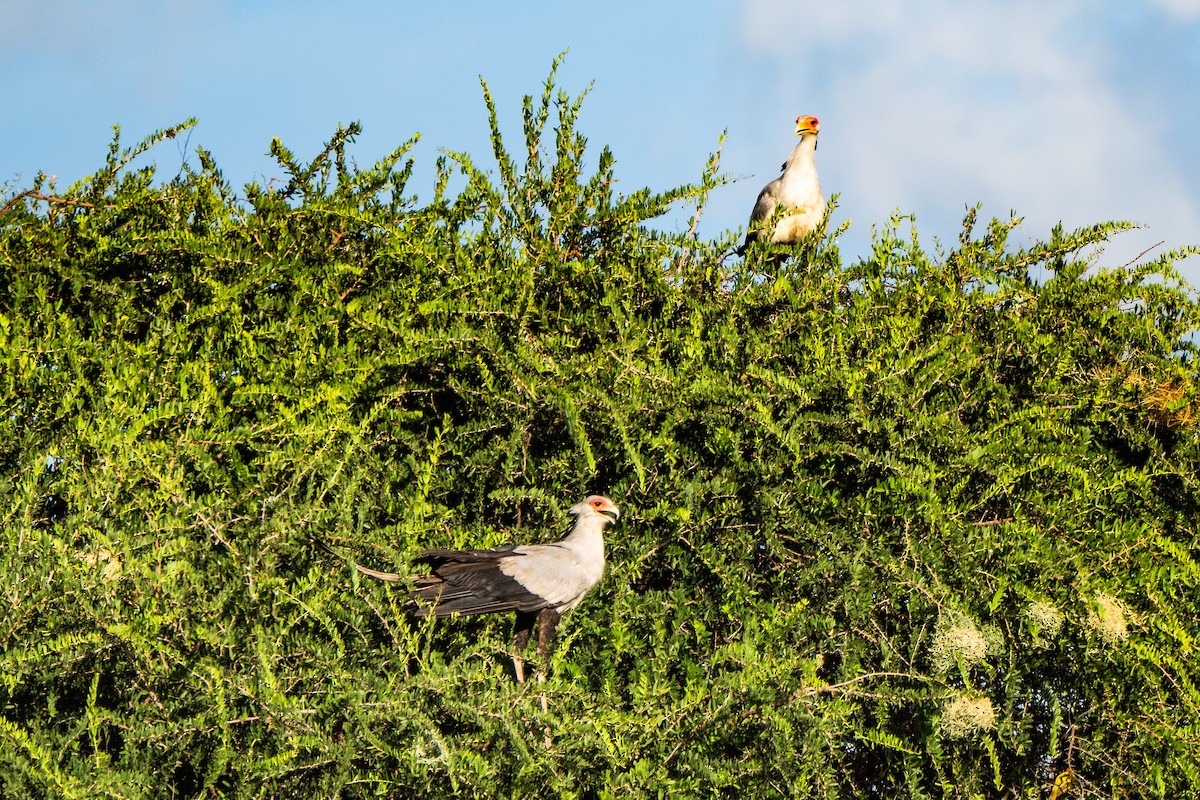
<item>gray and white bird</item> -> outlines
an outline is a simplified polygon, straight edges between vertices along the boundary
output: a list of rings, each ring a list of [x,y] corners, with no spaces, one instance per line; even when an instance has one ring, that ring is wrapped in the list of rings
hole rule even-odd
[[[576,607],[603,576],[605,561],[603,530],[619,518],[619,509],[609,498],[593,494],[568,510],[575,518],[574,527],[564,539],[554,544],[535,544],[486,549],[451,550],[439,549],[422,551],[412,562],[425,568],[428,573],[414,577],[411,596],[422,604],[415,613],[419,617],[447,618],[455,614],[468,615],[516,611],[513,648],[514,668],[518,682],[524,682],[522,655],[536,621],[539,631],[537,651],[539,659],[549,651],[561,614]],[[386,581],[403,581],[402,575],[355,566],[363,574]]]
[[[796,244],[814,232],[824,230],[826,205],[819,182],[815,162],[819,124],[815,116],[801,116],[796,119],[795,133],[800,139],[783,165],[781,176],[767,184],[759,193],[750,218],[747,234],[739,253],[743,253],[751,243],[765,237],[777,244]],[[782,207],[781,218],[770,228],[778,207]]]

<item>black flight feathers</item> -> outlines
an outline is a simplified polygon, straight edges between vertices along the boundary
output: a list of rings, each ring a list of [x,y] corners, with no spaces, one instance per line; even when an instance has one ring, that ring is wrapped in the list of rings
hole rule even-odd
[[[414,612],[417,617],[434,616],[442,619],[455,613],[467,615],[509,611],[534,612],[551,606],[546,599],[530,591],[518,581],[501,570],[501,562],[508,559],[525,557],[512,546],[487,550],[426,550],[412,562],[425,565],[431,574],[413,577],[413,597],[432,605],[423,605]]]
[[[508,545],[489,549],[461,550],[436,549],[423,551],[411,561],[413,565],[424,565],[431,574],[410,576],[415,588],[409,596],[430,605],[420,605],[414,612],[415,616],[445,618],[453,614],[470,615],[505,611],[536,612],[551,606],[548,601],[532,592],[500,569],[501,559],[524,557],[515,551],[518,545]],[[403,582],[406,576],[400,574],[375,570],[355,564],[356,570],[370,577],[390,582]],[[322,541],[314,538],[310,541],[317,548],[328,554],[341,557]]]

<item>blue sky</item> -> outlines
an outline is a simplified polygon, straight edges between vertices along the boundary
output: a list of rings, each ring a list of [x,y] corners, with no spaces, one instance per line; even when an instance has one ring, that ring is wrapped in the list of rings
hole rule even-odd
[[[352,153],[365,166],[417,132],[422,134],[411,191],[428,198],[438,148],[467,151],[481,167],[492,163],[478,75],[488,80],[515,142],[522,94],[538,93],[556,53],[568,49],[558,83],[574,95],[593,83],[580,124],[596,154],[605,143],[615,152],[620,189],[664,189],[697,179],[724,130],[723,172],[740,180],[714,193],[700,229],[707,236],[744,226],[759,187],[774,176],[791,146],[794,118],[813,113],[823,124],[817,163],[825,191],[842,195],[834,223],[852,221],[842,249],[849,260],[866,253],[872,229],[895,211],[914,215],[922,241],[954,242],[966,207],[982,202],[984,217],[1024,216],[1018,244],[1044,238],[1059,219],[1070,228],[1118,218],[1149,226],[1118,238],[1101,257],[1101,264],[1119,264],[1162,241],[1162,249],[1200,242],[1200,0],[1013,0],[967,4],[935,0],[767,0],[666,2],[351,2],[175,0],[0,0],[0,187],[21,187],[41,169],[66,184],[100,167],[115,123],[128,144],[192,115],[201,121],[192,134],[161,145],[151,155],[166,178],[200,145],[213,152],[225,175],[237,185],[280,175],[266,151],[274,135],[300,156],[314,155],[338,124],[360,119],[366,129]],[[1200,257],[1180,263],[1189,280],[1200,285]]]

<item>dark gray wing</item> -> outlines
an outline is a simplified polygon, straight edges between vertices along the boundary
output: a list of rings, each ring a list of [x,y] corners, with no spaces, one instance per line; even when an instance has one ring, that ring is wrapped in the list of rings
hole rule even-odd
[[[763,229],[763,223],[771,218],[777,205],[776,192],[780,184],[780,178],[769,183],[760,191],[750,217],[747,233],[744,240],[742,250],[752,242],[764,237],[766,233]]]
[[[525,560],[529,556],[509,548],[486,550],[426,550],[412,562],[427,567],[429,574],[415,577],[412,597],[427,604],[416,611],[417,616],[447,617],[455,613],[466,615],[508,611],[534,612],[550,606],[550,602],[504,571],[501,567],[515,559]]]

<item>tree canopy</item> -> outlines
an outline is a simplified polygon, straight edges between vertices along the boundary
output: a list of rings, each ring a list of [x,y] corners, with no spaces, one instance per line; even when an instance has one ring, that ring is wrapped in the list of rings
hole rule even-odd
[[[62,191],[42,176],[0,199],[0,455],[4,557],[0,561],[0,795],[20,797],[1096,797],[1177,796],[1200,791],[1198,407],[1194,340],[1200,306],[1173,266],[1193,249],[1122,266],[1104,264],[1102,244],[1129,224],[1112,222],[1019,244],[1015,219],[980,222],[970,209],[959,240],[931,251],[905,216],[879,225],[870,254],[847,264],[832,236],[783,251],[764,243],[735,258],[736,231],[710,240],[652,225],[671,207],[698,214],[723,181],[715,155],[688,187],[618,193],[612,153],[589,154],[576,124],[582,99],[557,90],[552,75],[541,94],[525,98],[519,142],[502,135],[488,87],[494,165],[482,170],[466,153],[443,154],[429,201],[410,193],[412,139],[367,169],[351,158],[357,124],[341,128],[311,161],[272,143],[283,179],[235,190],[203,148],[174,178],[161,179],[146,151],[192,126],[190,120],[125,149],[117,136],[99,171]],[[420,549],[555,539],[568,507],[593,490],[621,505],[605,580],[564,622],[545,684],[515,685],[505,673],[510,619],[416,620],[402,587],[368,581],[312,544],[320,538],[377,567],[399,571]]]

